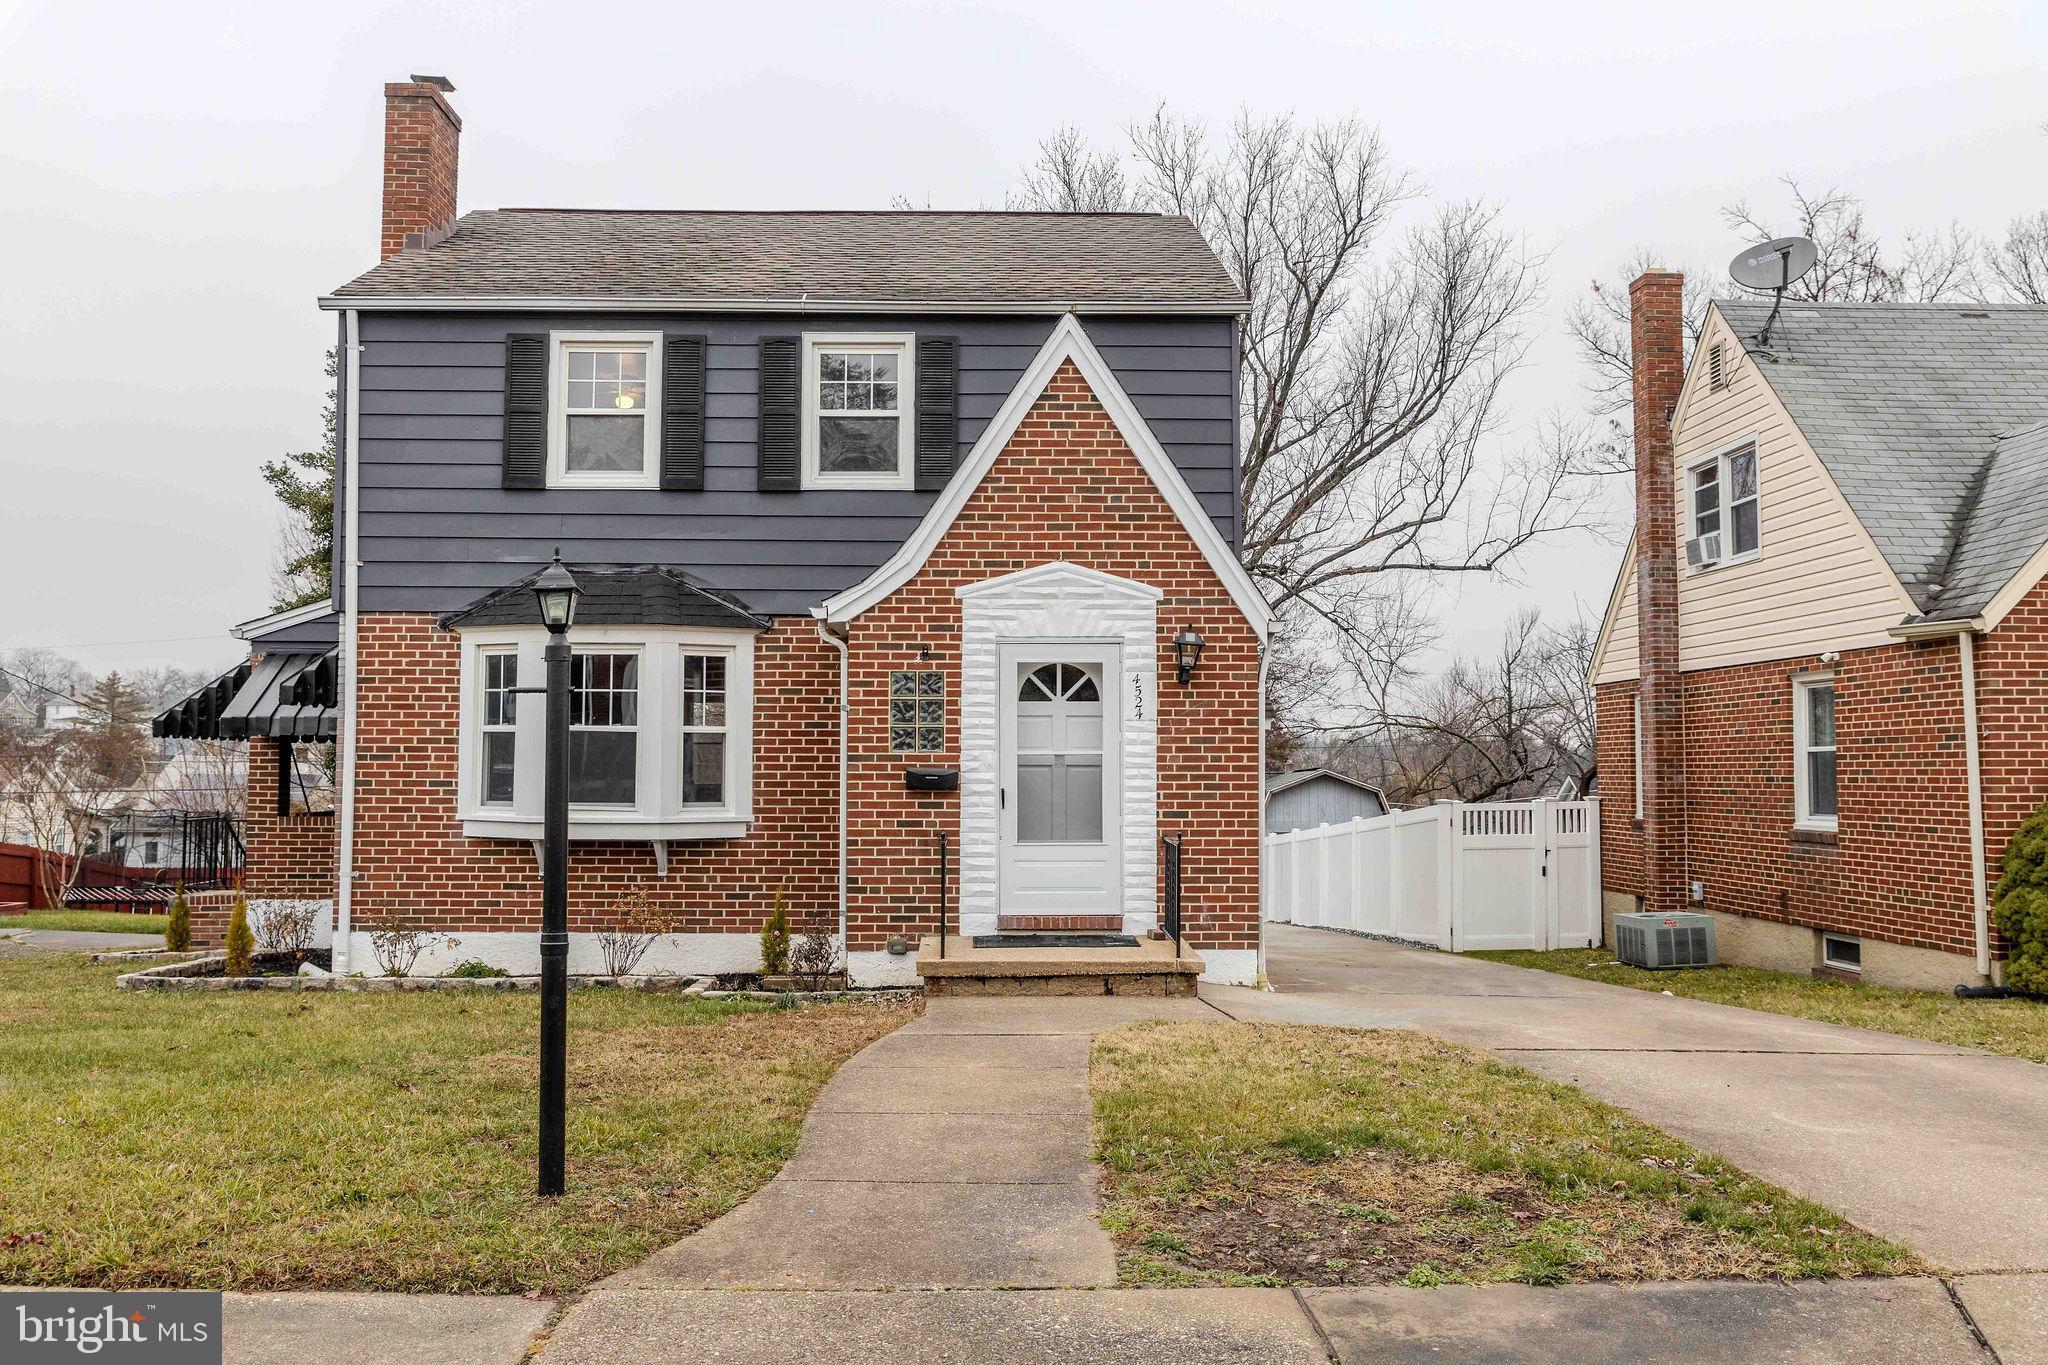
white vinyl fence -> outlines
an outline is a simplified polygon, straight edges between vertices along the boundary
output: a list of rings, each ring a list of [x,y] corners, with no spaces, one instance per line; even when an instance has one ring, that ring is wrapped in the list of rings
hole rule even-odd
[[[1598,798],[1474,804],[1451,802],[1266,837],[1266,920],[1350,930],[1429,944],[1451,951],[1589,947],[1600,935]]]

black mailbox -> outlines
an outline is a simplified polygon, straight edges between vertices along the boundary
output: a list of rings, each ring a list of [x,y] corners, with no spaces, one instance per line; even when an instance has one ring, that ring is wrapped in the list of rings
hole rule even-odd
[[[906,788],[915,791],[957,791],[959,786],[959,771],[954,768],[938,768],[906,767],[905,772]]]

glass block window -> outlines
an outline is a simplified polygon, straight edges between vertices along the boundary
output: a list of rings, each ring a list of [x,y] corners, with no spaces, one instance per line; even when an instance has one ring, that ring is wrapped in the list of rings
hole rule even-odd
[[[943,673],[936,671],[895,671],[890,674],[889,696],[890,748],[892,752],[935,752],[945,748],[945,694]]]

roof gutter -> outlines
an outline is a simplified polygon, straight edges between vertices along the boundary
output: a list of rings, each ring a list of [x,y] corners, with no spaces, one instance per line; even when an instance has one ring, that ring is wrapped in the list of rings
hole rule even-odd
[[[1888,633],[1905,641],[1932,641],[1953,635],[1958,642],[1965,741],[1966,775],[1976,973],[1985,981],[1991,980],[1993,965],[1990,946],[1990,910],[1988,900],[1980,730],[1975,669],[1975,638],[1982,625],[1981,618],[1974,617],[1963,620],[1934,622],[1906,621],[1892,627]]]
[[[810,297],[741,299],[692,297],[616,298],[589,296],[452,295],[354,296],[329,295],[318,298],[320,309],[368,312],[526,312],[559,311],[628,313],[652,312],[838,314],[899,314],[904,313],[1040,315],[1085,314],[1246,316],[1251,304],[1245,299],[1197,301],[1142,301],[1107,299],[1062,300],[824,299]]]

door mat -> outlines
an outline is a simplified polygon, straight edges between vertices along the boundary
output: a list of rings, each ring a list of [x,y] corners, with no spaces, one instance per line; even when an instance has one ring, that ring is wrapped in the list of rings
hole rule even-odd
[[[1087,948],[1128,947],[1137,946],[1137,938],[1127,935],[1109,934],[1009,933],[974,935],[973,945],[978,948],[1014,948],[1037,947]]]

